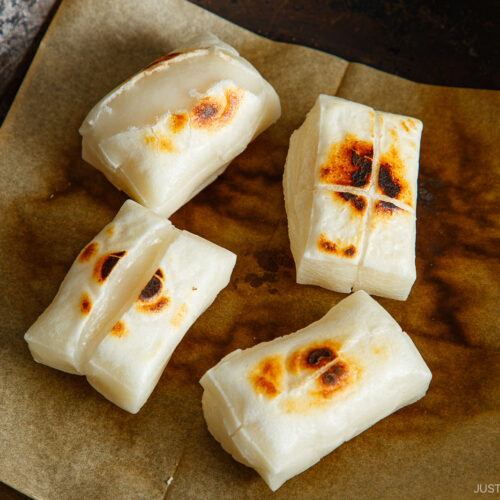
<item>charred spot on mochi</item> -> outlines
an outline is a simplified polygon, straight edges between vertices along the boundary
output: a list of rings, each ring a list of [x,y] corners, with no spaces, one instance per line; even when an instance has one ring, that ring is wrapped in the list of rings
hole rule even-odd
[[[401,209],[392,203],[384,201],[378,201],[376,204],[375,209],[377,214],[386,214],[390,215],[394,212],[401,210]]]
[[[158,313],[162,312],[165,308],[169,306],[170,302],[170,298],[165,296],[161,296],[153,302],[146,302],[136,301],[136,309],[143,313]]]
[[[120,258],[121,257],[119,257],[115,255],[109,255],[104,261],[101,268],[101,272],[100,276],[102,280],[105,280],[109,275],[114,267],[118,262]]]
[[[224,106],[217,98],[209,96],[204,97],[200,101],[191,111],[193,125],[199,128],[209,128],[229,122],[233,117],[235,115],[241,99],[241,93],[234,89],[228,89],[225,93],[226,102]]]
[[[357,250],[354,245],[350,245],[346,248],[342,248],[337,244],[333,242],[326,237],[324,233],[322,233],[319,239],[317,244],[320,251],[330,254],[339,255],[343,255],[346,257],[352,257],[356,254]]]
[[[162,294],[164,276],[162,271],[159,267],[153,276],[143,289],[140,294],[136,302],[136,307],[140,312],[147,313],[158,313],[164,310],[170,303],[170,299],[166,295]]]
[[[401,185],[399,181],[392,175],[392,166],[386,163],[380,166],[379,176],[378,183],[383,193],[392,198],[396,198],[400,193],[401,189]]]
[[[141,292],[139,296],[139,300],[143,302],[148,302],[154,300],[160,293],[162,289],[162,283],[160,279],[155,274],[146,285]]]
[[[373,149],[370,149],[368,153],[363,155],[358,153],[355,149],[352,149],[352,156],[351,160],[353,165],[358,168],[351,175],[353,186],[357,187],[361,187],[365,186],[368,182],[371,174],[373,155]]]
[[[327,184],[336,184],[357,187],[364,187],[369,183],[372,169],[373,153],[373,144],[370,142],[357,140],[353,135],[348,134],[342,143],[334,143],[331,147],[326,161],[320,168],[320,181]]]
[[[163,297],[152,305],[151,303],[148,307],[148,311],[156,313],[161,311],[168,305],[170,301],[168,297]]]
[[[112,328],[110,331],[111,334],[119,338],[123,337],[126,333],[126,326],[124,322],[122,321],[118,321]]]
[[[337,247],[335,243],[327,239],[325,235],[322,233],[318,241],[318,248],[323,252],[336,254],[337,252]]]
[[[335,192],[335,194],[339,196],[346,201],[350,202],[355,209],[360,212],[363,213],[366,207],[366,202],[364,198],[360,196],[355,195],[351,193],[345,192]]]
[[[281,356],[270,356],[259,362],[259,364],[250,372],[250,381],[253,387],[256,392],[270,398],[276,397],[282,390],[282,386],[284,374],[283,360]]]
[[[114,252],[101,257],[94,267],[94,271],[93,275],[95,280],[99,283],[103,283],[108,277],[118,262],[126,253],[126,251],[117,251],[119,252]]]
[[[336,359],[338,355],[337,353],[341,347],[339,344],[333,341],[325,341],[321,342],[316,342],[302,347],[293,352],[289,357],[287,361],[287,366],[290,373],[296,374],[303,370],[314,371],[319,369]]]
[[[194,107],[192,111],[194,119],[195,124],[200,128],[204,128],[208,126],[215,121],[218,114],[220,110],[220,104],[215,100],[210,97],[204,97],[197,106]]]
[[[351,245],[350,246],[344,249],[343,252],[346,257],[352,257],[356,254],[356,250],[355,246]]]
[[[308,365],[316,368],[322,366],[335,359],[336,355],[331,349],[324,347],[326,348],[322,348],[311,350],[307,356],[306,360]]]
[[[161,57],[155,60],[145,68],[145,70],[150,69],[155,66],[161,63],[172,59],[176,57],[182,53],[180,52],[175,52]]]
[[[340,362],[335,364],[322,374],[321,381],[324,385],[328,386],[332,386],[338,383],[341,379],[347,375],[347,367],[342,363]]]
[[[326,369],[316,380],[316,390],[311,391],[311,395],[313,396],[315,403],[320,403],[323,401],[331,399],[335,394],[347,385],[349,380],[352,379],[350,370],[345,362],[338,360],[331,366]]]
[[[114,234],[115,227],[113,226],[109,226],[106,230],[106,234],[109,238],[110,237]]]
[[[82,263],[87,262],[92,259],[95,254],[97,253],[99,245],[97,242],[92,242],[86,246],[81,253],[78,259],[79,262]]]
[[[92,306],[92,302],[90,298],[87,293],[84,293],[80,301],[80,310],[82,314],[87,315],[91,310]]]

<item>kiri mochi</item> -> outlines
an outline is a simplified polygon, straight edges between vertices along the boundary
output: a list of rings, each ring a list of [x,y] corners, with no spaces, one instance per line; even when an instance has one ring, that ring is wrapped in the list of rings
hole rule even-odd
[[[235,254],[191,233],[177,229],[167,220],[129,199],[124,204],[114,219],[82,250],[70,269],[52,303],[24,335],[35,361],[74,374],[86,375],[90,384],[111,401],[131,413],[136,413],[148,399],[174,350],[192,324],[206,310],[229,281],[236,259]]]
[[[422,123],[417,119],[388,113],[378,112],[367,106],[335,97],[320,95],[301,127],[293,133],[286,162],[283,183],[292,254],[296,263],[298,283],[313,284],[344,293],[361,289],[373,294],[405,301],[416,278],[415,259],[417,179]]]
[[[249,62],[240,56],[236,50],[212,34],[196,39],[155,62],[129,79],[98,102],[85,119],[80,129],[83,158],[102,172],[117,187],[145,206],[167,217],[188,201],[223,172],[231,160],[244,150],[249,142],[278,119],[281,113],[279,99],[274,89]]]
[[[131,200],[127,200],[113,220],[82,250],[65,277],[54,300],[25,334],[32,356],[36,361],[66,372],[81,374],[86,363],[106,334],[130,306],[155,270],[158,262],[165,251],[172,233],[173,227],[170,222]]]
[[[151,394],[174,350],[189,328],[213,301],[219,292],[228,284],[236,259],[233,253],[188,232],[175,229],[175,236],[161,260],[154,274],[130,308],[110,330],[85,368],[85,373],[90,384],[113,403],[132,413],[137,413]]]
[[[358,291],[336,305],[322,319],[295,333],[243,350],[237,350],[227,356],[205,374],[200,382],[204,389],[202,401],[204,414],[209,430],[226,451],[238,461],[255,469],[274,492],[286,481],[307,469],[344,442],[356,436],[383,418],[424,396],[428,388],[432,375],[411,339],[379,304],[363,291]]]

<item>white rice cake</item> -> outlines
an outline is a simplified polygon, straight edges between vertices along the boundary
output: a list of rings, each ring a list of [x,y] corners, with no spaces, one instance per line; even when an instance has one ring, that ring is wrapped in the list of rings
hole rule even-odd
[[[313,194],[312,209],[310,213],[310,224],[308,238],[300,264],[297,269],[297,282],[305,284],[312,283],[322,286],[329,287],[331,283],[335,283],[336,290],[349,293],[356,278],[360,259],[367,213],[367,200],[365,196],[355,195],[349,192],[324,190],[319,190]]]
[[[386,113],[377,112],[366,106],[335,97],[320,95],[302,126],[291,137],[284,175],[284,191],[291,247],[296,265],[298,283],[319,285],[340,292],[362,289],[378,295],[402,300],[406,299],[416,278],[415,261],[415,218],[419,151],[422,123],[417,119]],[[375,210],[385,206],[395,207],[390,210]],[[403,242],[399,241],[402,234],[409,238]],[[343,208],[339,196],[344,198]],[[323,247],[323,255],[317,253]]]
[[[128,199],[113,220],[82,250],[65,277],[54,300],[25,334],[32,356],[36,361],[69,373],[82,373],[83,367],[111,327],[118,321],[144,286],[148,277],[153,274],[161,257],[164,253],[174,229],[170,222]]]
[[[227,356],[205,374],[200,382],[204,389],[203,410],[209,431],[234,458],[257,471],[273,491],[279,488],[285,481],[307,469],[344,442],[354,437],[393,412],[423,397],[428,388],[432,375],[410,338],[381,306],[362,290],[339,302],[320,320],[297,332],[244,350],[237,350]]]
[[[408,297],[409,288],[416,278],[415,261],[416,219],[415,214],[386,201],[377,200],[373,202],[370,225],[366,228],[366,237],[368,241],[362,267],[361,265],[352,289],[357,290],[362,289],[371,294],[404,300]],[[386,291],[390,290],[390,294]]]
[[[190,327],[214,300],[219,292],[228,284],[236,259],[235,254],[188,232],[175,229],[175,239],[171,242],[154,275],[129,309],[113,327],[101,343],[84,370],[90,384],[110,401],[132,413],[137,413],[150,396],[174,350]]]
[[[93,107],[80,128],[83,158],[106,175],[110,181],[140,203],[161,214],[168,217],[223,172],[231,160],[244,150],[249,142],[278,119],[281,112],[279,99],[275,91],[250,63],[241,57],[236,50],[213,35],[207,35],[190,42],[186,48],[179,49],[159,59],[112,91]]]

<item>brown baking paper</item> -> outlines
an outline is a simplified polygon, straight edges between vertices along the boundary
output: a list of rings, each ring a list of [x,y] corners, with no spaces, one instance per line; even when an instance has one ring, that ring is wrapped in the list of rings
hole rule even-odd
[[[471,498],[479,485],[500,483],[498,463],[499,340],[498,331],[498,203],[499,169],[498,92],[420,85],[310,49],[266,40],[182,0],[66,0],[61,6],[42,44],[0,133],[1,278],[0,409],[0,480],[34,497],[47,499],[170,498]],[[411,336],[435,376],[426,397],[375,425],[272,493],[254,471],[234,461],[207,432],[202,415],[200,376],[228,353],[299,329],[318,319],[344,296],[317,287],[297,285],[289,245],[281,182],[289,136],[300,124],[319,93],[335,94],[386,111],[418,117],[424,122],[420,168],[417,235],[417,280],[407,302],[378,299]],[[275,87],[282,100],[283,118],[248,147],[220,178],[171,217],[174,224],[232,250],[239,258],[230,284],[190,330],[174,354],[150,400],[137,415],[129,415],[101,397],[81,378],[34,363],[22,335],[51,301],[78,251],[113,217],[126,197],[81,159],[78,128],[89,109],[115,85],[193,35],[209,30],[236,47]]]

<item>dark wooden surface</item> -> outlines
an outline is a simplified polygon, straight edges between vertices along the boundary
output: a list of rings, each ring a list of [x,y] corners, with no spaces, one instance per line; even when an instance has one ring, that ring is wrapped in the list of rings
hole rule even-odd
[[[414,80],[432,84],[495,89],[500,89],[499,48],[496,27],[499,23],[498,3],[491,1],[454,2],[427,0],[417,2],[389,0],[379,2],[358,0],[330,1],[306,0],[194,0],[195,3],[255,32],[275,40],[301,44],[323,50],[353,61],[357,61]],[[0,124],[4,119],[49,23],[61,0],[0,0]],[[25,496],[0,483],[0,499],[19,500]]]
[[[500,21],[500,5],[493,0],[446,1],[428,0],[415,1],[389,0],[378,1],[360,0],[192,0],[197,4],[248,29],[275,40],[301,44],[320,49],[350,60],[360,62],[423,83],[477,88],[500,89],[499,50],[497,27]],[[47,27],[61,0],[0,0],[0,124],[5,117]]]

